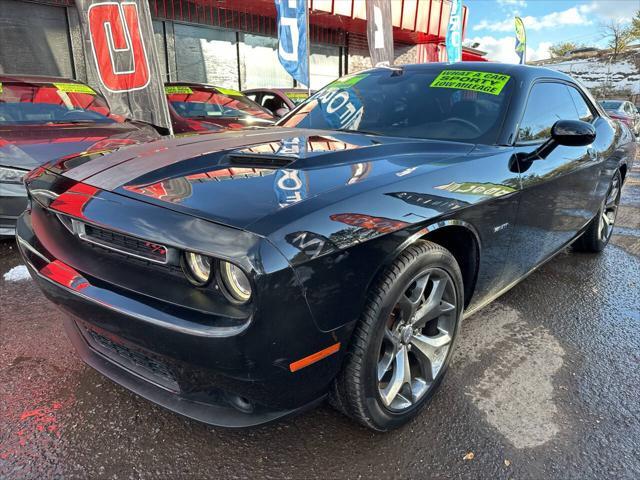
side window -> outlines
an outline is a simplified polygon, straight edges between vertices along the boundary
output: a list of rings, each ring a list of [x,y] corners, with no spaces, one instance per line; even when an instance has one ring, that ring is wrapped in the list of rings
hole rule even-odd
[[[551,129],[554,123],[559,120],[578,120],[579,116],[567,86],[559,83],[546,82],[535,84],[531,90],[520,126],[517,139],[519,143],[543,141],[549,138]]]
[[[593,120],[594,116],[591,109],[582,95],[578,90],[572,87],[567,87],[570,92],[572,97],[579,116],[579,119],[586,122],[590,122]]]
[[[274,114],[279,109],[285,107],[283,100],[277,96],[273,94],[265,94],[263,98],[261,103],[263,107],[269,110]]]

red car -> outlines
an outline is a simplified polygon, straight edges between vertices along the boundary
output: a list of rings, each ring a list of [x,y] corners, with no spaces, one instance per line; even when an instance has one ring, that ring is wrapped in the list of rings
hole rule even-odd
[[[158,139],[161,135],[151,126],[141,122],[130,121],[112,113],[106,100],[89,86],[71,79],[49,77],[0,75],[0,238],[14,235],[15,221],[27,205],[26,191],[21,180],[27,172],[49,161],[85,152],[92,153],[131,144]]]
[[[629,101],[619,100],[601,100],[600,104],[611,118],[618,120],[627,125],[635,135],[640,135],[640,112],[636,106]]]
[[[230,129],[239,129],[254,126],[272,126],[276,119],[271,113],[247,97],[241,92],[235,90],[195,83],[177,82],[165,84],[165,91],[167,96],[173,128],[175,134],[197,131],[218,131]]]

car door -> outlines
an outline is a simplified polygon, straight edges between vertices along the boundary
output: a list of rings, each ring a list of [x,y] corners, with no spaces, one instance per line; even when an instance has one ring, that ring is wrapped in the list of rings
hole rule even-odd
[[[585,226],[599,209],[598,187],[601,159],[594,145],[580,147],[558,146],[545,158],[531,161],[519,162],[522,189],[513,244],[517,252],[516,274],[525,274],[573,239],[577,232]],[[552,126],[558,120],[581,120],[594,122],[596,109],[587,104],[581,93],[573,86],[557,81],[545,81],[536,82],[531,88],[523,116],[520,122],[516,145],[516,150],[521,156],[532,153],[549,138]],[[582,114],[577,111],[576,102],[580,104]]]

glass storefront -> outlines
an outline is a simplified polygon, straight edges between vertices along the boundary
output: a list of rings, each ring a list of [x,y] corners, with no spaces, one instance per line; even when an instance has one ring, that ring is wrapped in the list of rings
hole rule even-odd
[[[225,28],[183,23],[155,18],[153,24],[155,44],[165,81],[186,81],[210,84],[221,87],[242,90],[254,88],[290,88],[295,86],[292,78],[280,64],[277,53],[278,39],[265,33],[260,35]],[[0,0],[0,73],[34,74],[73,77],[87,81],[85,65],[89,59],[80,42],[73,43],[73,35],[81,35],[76,21],[70,26],[67,11],[75,7],[54,6],[15,0]],[[318,89],[339,76],[340,72],[341,56],[346,53],[339,46],[313,43],[311,47],[311,88]]]
[[[280,63],[277,54],[278,42],[276,38],[249,34],[242,34],[240,45],[240,68],[242,75],[242,89],[277,87],[293,87],[293,79],[284,69]]]
[[[314,90],[318,90],[338,77],[340,70],[340,48],[336,46],[324,45],[312,45],[310,51],[310,88]]]
[[[294,86],[293,78],[282,67],[277,57],[278,40],[274,37],[239,32],[217,28],[166,22],[154,21],[158,51],[161,57],[161,65],[171,80],[205,83],[223,87],[243,90],[254,88],[288,88]],[[312,44],[310,53],[311,75],[311,89],[318,89],[337,78],[340,72],[340,57],[342,53],[339,46]],[[172,52],[164,51],[165,45],[175,45],[172,64]],[[172,33],[173,39],[165,38]],[[161,36],[164,32],[165,37],[164,42]],[[169,62],[165,62],[165,57],[169,57]]]
[[[217,86],[228,88],[239,88],[236,35],[234,31],[180,24],[175,24],[174,27],[177,75],[177,80],[211,84]]]
[[[154,38],[156,49],[158,55],[160,66],[160,72],[163,73],[163,80],[168,82],[167,56],[165,40],[164,24],[162,21],[154,20],[152,22],[153,26]]]
[[[45,75],[74,77],[68,21],[65,9],[53,6],[29,3],[13,0],[0,0],[0,73]]]

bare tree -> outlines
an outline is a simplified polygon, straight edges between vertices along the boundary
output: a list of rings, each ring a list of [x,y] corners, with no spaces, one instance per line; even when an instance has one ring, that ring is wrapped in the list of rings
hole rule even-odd
[[[619,53],[629,45],[633,39],[632,28],[626,24],[619,20],[614,20],[612,19],[605,23],[601,24],[602,38],[607,39],[607,45],[613,52],[613,56],[612,60],[615,61]]]

